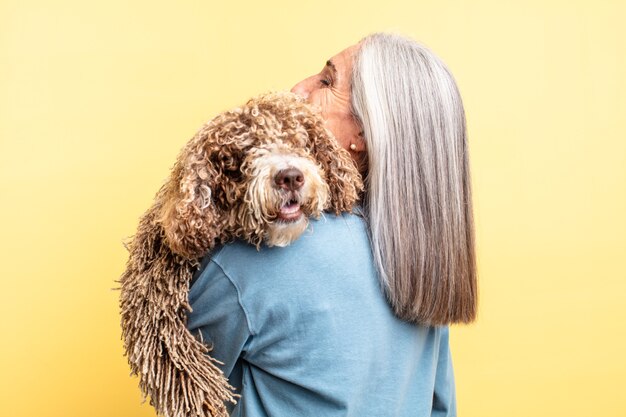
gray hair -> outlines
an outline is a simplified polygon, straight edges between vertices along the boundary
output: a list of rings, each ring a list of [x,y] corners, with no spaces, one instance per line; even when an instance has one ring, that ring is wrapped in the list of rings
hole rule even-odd
[[[368,156],[368,167],[364,205],[369,227],[373,256],[385,294],[398,317],[411,322],[430,325],[443,325],[458,322],[469,323],[475,319],[477,311],[477,281],[471,189],[465,117],[462,101],[455,80],[443,62],[427,48],[410,39],[396,34],[374,33],[364,38],[356,55],[352,73],[351,103],[354,116],[361,123]]]

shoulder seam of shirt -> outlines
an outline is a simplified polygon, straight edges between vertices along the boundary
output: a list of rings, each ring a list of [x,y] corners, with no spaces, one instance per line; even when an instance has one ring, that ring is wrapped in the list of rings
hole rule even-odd
[[[210,262],[214,263],[233,286],[237,294],[237,300],[243,312],[245,317],[248,330],[251,335],[256,336],[256,332],[252,328],[251,322],[247,310],[244,305],[241,298],[241,291],[235,282],[219,263],[213,258]]]

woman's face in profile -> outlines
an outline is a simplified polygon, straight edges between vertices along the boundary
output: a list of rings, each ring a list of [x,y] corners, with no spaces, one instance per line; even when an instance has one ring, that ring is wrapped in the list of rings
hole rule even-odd
[[[362,140],[359,136],[360,128],[352,115],[350,102],[351,90],[350,84],[353,64],[355,55],[359,47],[359,43],[345,49],[328,60],[320,72],[305,79],[295,85],[290,91],[303,97],[311,104],[319,106],[322,112],[322,116],[326,121],[326,126],[334,135],[342,147],[350,152],[353,158],[364,151],[364,145]]]

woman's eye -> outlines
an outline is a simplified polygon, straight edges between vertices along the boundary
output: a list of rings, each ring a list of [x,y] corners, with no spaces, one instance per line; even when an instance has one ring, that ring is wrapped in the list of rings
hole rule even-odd
[[[320,83],[325,86],[327,86],[327,87],[331,85],[331,81],[327,79],[322,79],[324,78],[320,79]]]

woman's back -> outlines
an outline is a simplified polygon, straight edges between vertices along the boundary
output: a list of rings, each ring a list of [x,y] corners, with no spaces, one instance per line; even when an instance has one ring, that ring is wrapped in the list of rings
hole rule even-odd
[[[230,415],[250,417],[315,416],[391,417],[454,416],[456,412],[454,379],[448,341],[448,328],[418,326],[401,321],[395,317],[381,290],[372,258],[364,220],[356,214],[333,215],[327,213],[324,218],[312,222],[309,230],[287,248],[263,247],[259,251],[253,246],[238,242],[224,246],[204,260],[188,296],[194,312],[189,314],[188,327],[195,335],[200,329],[204,341],[215,346],[211,355],[225,364],[221,367],[242,396]]]

